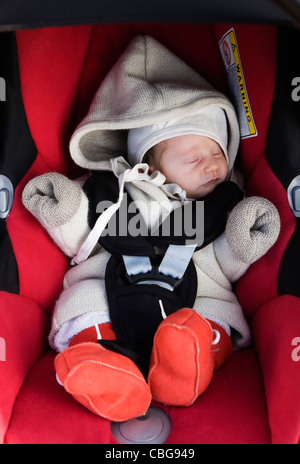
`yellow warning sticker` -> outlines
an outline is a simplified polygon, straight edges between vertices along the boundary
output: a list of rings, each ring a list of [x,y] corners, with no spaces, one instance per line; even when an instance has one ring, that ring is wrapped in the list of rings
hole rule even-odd
[[[240,55],[234,29],[230,29],[222,38],[219,43],[219,46],[227,73],[229,86],[235,106],[238,116],[240,125],[241,137],[242,138],[257,136],[257,131],[253,117],[245,82]]]

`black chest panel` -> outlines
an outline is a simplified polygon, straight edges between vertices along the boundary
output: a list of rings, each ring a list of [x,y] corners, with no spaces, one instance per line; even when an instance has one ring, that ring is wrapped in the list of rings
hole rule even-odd
[[[204,203],[203,229],[204,233],[203,243],[198,243],[197,250],[205,247],[215,239],[224,231],[229,213],[243,197],[243,193],[235,183],[228,181],[221,184],[210,194],[200,200],[190,202],[174,210],[167,219],[168,227],[163,222],[153,235],[149,234],[141,214],[132,206],[133,201],[128,194],[118,210],[110,220],[115,225],[111,228],[109,223],[99,239],[100,244],[113,255],[118,256],[126,255],[155,257],[154,246],[166,250],[170,244],[181,245],[197,239],[197,233],[191,234],[186,232],[186,228],[183,223],[181,228],[178,223],[188,217],[192,221],[188,231],[196,230],[199,225],[197,221],[197,203]],[[84,188],[89,200],[89,224],[92,229],[102,211],[99,205],[112,204],[117,202],[119,194],[118,180],[112,172],[95,172],[85,183]],[[129,226],[133,220],[140,223],[139,227],[140,233],[131,234]],[[178,226],[182,233],[178,235]],[[166,229],[169,231],[168,235],[164,234]]]

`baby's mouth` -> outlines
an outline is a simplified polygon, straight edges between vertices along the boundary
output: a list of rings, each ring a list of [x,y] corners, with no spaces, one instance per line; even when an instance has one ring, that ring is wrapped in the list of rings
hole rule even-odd
[[[206,183],[202,185],[205,186],[203,187],[211,185],[215,183],[220,179],[216,177],[215,177],[211,179]]]

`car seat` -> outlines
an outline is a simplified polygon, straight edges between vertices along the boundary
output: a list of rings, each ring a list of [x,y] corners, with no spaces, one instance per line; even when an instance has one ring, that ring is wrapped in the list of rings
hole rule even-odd
[[[149,34],[168,47],[220,90],[231,95],[243,124],[240,152],[240,168],[245,176],[247,194],[264,196],[275,204],[281,216],[281,234],[275,246],[249,269],[236,285],[235,290],[252,330],[253,340],[251,347],[236,352],[215,375],[207,391],[189,408],[180,408],[154,404],[170,418],[172,432],[164,439],[165,444],[297,444],[300,438],[300,289],[298,282],[300,196],[300,65],[296,54],[289,55],[288,50],[297,50],[300,44],[300,32],[275,9],[269,25],[265,10],[256,24],[242,24],[238,15],[232,15],[236,21],[213,19],[212,13],[202,16],[199,2],[184,2],[194,21],[181,14],[181,21],[170,13],[170,22],[166,11],[159,19],[148,13],[122,21],[123,3],[119,2],[115,19],[107,14],[106,21],[100,21],[99,16],[78,18],[78,2],[73,2],[74,13],[70,22],[63,6],[61,15],[41,20],[36,2],[28,2],[28,11],[15,9],[15,17],[10,5],[19,2],[6,2],[7,8],[0,16],[1,31],[0,94],[0,336],[0,369],[2,384],[0,395],[0,443],[9,444],[115,444],[119,442],[108,421],[91,413],[74,400],[55,380],[54,355],[47,342],[52,310],[69,263],[35,219],[26,211],[21,202],[22,189],[30,179],[45,172],[56,171],[73,178],[82,173],[72,162],[68,152],[69,139],[76,126],[85,115],[93,96],[101,81],[133,37],[138,34]]]

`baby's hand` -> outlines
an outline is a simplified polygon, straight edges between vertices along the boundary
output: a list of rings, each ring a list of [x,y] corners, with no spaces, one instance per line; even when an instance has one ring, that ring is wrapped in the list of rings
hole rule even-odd
[[[229,216],[226,227],[226,237],[229,244],[233,250],[244,263],[253,263],[266,253],[277,240],[280,230],[280,218],[277,209],[271,202],[264,198],[258,197],[249,197],[241,201],[232,211]]]
[[[58,227],[68,222],[75,214],[79,207],[81,199],[81,188],[79,184],[72,181],[60,174],[56,173],[47,173],[31,180],[26,186],[23,192],[22,197],[23,203],[28,210],[37,218],[46,229],[50,229]]]

